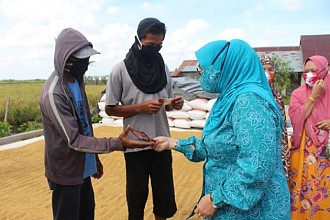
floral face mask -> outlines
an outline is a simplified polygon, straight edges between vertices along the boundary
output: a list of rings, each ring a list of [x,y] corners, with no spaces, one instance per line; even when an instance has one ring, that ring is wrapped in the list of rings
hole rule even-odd
[[[309,72],[303,74],[303,79],[304,77],[305,82],[309,87],[313,87],[316,81],[320,79],[320,72],[313,72],[309,71]]]

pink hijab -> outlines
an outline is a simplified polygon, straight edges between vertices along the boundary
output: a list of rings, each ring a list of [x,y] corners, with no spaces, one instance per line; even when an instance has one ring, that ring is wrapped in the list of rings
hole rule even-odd
[[[311,114],[305,121],[303,121],[304,113],[304,104],[308,98],[311,94],[312,88],[305,83],[295,90],[293,92],[291,96],[289,108],[289,114],[293,127],[293,133],[291,139],[292,146],[291,149],[293,150],[299,148],[301,140],[303,129],[305,127],[307,134],[312,140],[315,145],[323,147],[327,145],[329,135],[329,131],[325,130],[321,130],[314,125],[321,120],[330,119],[330,77],[329,72],[328,61],[324,56],[315,55],[310,57],[305,61],[304,66],[308,60],[312,60],[317,67],[319,71],[321,70],[320,78],[325,80],[326,88],[325,92],[317,99]]]

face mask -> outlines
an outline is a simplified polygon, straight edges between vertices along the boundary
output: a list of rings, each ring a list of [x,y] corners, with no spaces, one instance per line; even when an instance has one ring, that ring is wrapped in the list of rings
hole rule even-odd
[[[275,81],[274,80],[275,75],[274,74],[270,74],[265,71],[265,74],[269,84],[271,84]]]
[[[89,62],[89,58],[84,58],[86,59],[80,59],[73,62],[67,63],[66,66],[67,72],[68,70],[70,74],[79,81],[82,81],[83,77],[85,73],[88,69]]]
[[[318,72],[313,72],[309,71],[311,72],[305,73],[304,72],[303,77],[305,81],[305,82],[309,87],[313,87],[316,81],[319,80],[320,76],[320,73]]]
[[[148,57],[155,57],[158,53],[162,47],[163,46],[150,46],[152,45],[148,46],[142,45],[142,46],[141,50],[140,50],[142,54]]]
[[[220,75],[220,72],[217,70],[211,65],[210,67],[206,68],[200,78],[200,83],[203,90],[210,93],[218,93],[219,91],[218,87]]]
[[[150,45],[147,46],[142,44],[142,43],[136,35],[135,37],[135,41],[138,46],[138,47],[143,55],[147,57],[155,57],[159,52],[162,47],[163,46],[155,46],[157,47]]]

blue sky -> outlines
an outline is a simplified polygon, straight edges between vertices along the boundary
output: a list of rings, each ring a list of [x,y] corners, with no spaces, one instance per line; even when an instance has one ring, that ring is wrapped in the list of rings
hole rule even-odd
[[[161,52],[165,61],[171,70],[178,68],[182,61],[188,59],[195,59],[194,52],[208,42],[221,39],[230,40],[236,38],[245,39],[252,47],[277,46],[299,46],[301,35],[330,34],[329,0],[216,0],[158,0],[149,1],[129,0],[52,0],[0,0],[0,79],[46,79],[53,70],[53,60],[55,39],[62,29],[71,27],[81,31],[101,54],[92,57],[93,63],[86,74],[90,76],[103,76],[109,74],[113,66],[124,58],[134,40],[137,26],[140,20],[147,17],[156,17],[167,25],[167,34]]]

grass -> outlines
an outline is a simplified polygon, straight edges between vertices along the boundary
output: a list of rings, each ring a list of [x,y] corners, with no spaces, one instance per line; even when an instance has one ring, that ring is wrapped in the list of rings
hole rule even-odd
[[[43,86],[44,80],[31,80],[27,81],[0,81],[0,121],[4,120],[7,102],[10,101],[10,105],[8,113],[7,118],[8,123],[14,127],[14,129],[30,121],[37,122],[41,123],[41,114],[39,106],[39,96]],[[86,91],[90,106],[91,110],[94,109],[99,99],[101,92],[105,89],[105,85],[86,85]]]

